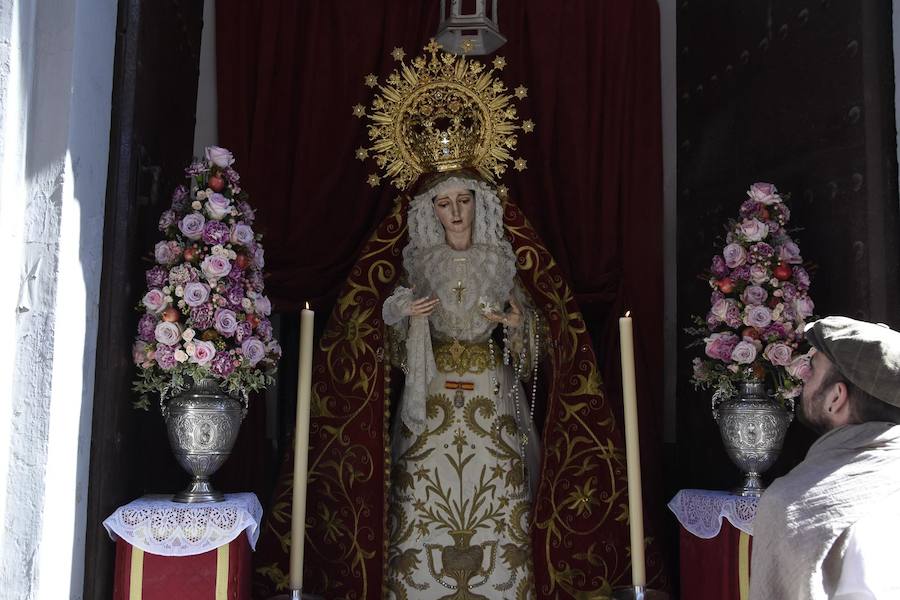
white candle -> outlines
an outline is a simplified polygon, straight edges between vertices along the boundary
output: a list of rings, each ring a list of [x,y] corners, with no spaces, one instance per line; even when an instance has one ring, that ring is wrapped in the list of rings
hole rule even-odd
[[[314,313],[306,303],[306,308],[301,311],[300,326],[300,346],[295,434],[292,509],[291,541],[290,552],[290,586],[292,590],[301,590],[303,578],[303,556],[305,532],[306,494],[308,455],[309,424],[313,347]]]
[[[625,316],[619,319],[625,428],[630,525],[630,536],[633,586],[646,586],[646,581],[640,462],[638,417],[636,392],[632,319],[628,311]]]

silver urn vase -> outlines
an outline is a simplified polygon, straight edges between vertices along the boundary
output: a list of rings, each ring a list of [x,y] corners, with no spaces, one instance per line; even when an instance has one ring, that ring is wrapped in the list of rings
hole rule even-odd
[[[228,458],[238,435],[240,425],[247,411],[247,397],[239,399],[225,392],[214,379],[189,380],[183,391],[168,399],[161,399],[160,406],[166,425],[171,448],[179,464],[193,477],[188,487],[175,495],[173,501],[189,503],[221,501],[225,496],[211,487],[210,478]]]
[[[744,496],[759,496],[765,490],[760,477],[776,460],[781,450],[787,429],[794,416],[767,394],[765,383],[761,381],[749,381],[738,384],[738,395],[721,401],[713,399],[713,415],[719,426],[721,436],[728,455],[732,461],[744,474],[744,483],[733,491]]]

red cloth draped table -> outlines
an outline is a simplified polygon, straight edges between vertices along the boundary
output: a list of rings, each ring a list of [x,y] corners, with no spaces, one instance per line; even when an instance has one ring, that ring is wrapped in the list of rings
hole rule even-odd
[[[250,587],[252,576],[251,552],[257,542],[263,509],[253,493],[226,494],[222,502],[192,504],[174,503],[171,496],[145,496],[119,508],[102,523],[117,544],[114,591],[114,600],[250,600]]]
[[[749,593],[750,561],[752,546],[752,521],[755,516],[758,498],[745,497],[721,491],[686,489],[678,492],[668,505],[680,523],[680,597],[686,600],[747,600]]]

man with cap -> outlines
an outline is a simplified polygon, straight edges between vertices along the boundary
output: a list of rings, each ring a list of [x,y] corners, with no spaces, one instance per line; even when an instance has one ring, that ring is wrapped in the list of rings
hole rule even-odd
[[[895,559],[900,541],[900,351],[900,333],[885,326],[842,317],[827,317],[806,326],[806,337],[815,350],[797,409],[798,420],[822,435],[809,449],[806,459],[785,476],[775,480],[760,499],[754,523],[750,591],[751,600],[833,599],[837,600],[900,599],[900,564]]]

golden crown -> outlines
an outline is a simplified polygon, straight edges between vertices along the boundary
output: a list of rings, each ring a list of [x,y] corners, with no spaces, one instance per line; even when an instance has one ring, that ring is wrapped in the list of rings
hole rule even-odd
[[[381,85],[374,74],[366,75],[366,86],[379,89],[371,103],[370,114],[361,103],[353,107],[353,114],[359,118],[369,117],[368,134],[371,146],[358,148],[355,154],[360,161],[372,156],[376,164],[398,189],[404,190],[423,173],[440,172],[466,167],[475,168],[487,181],[494,181],[503,175],[510,160],[518,171],[526,169],[526,160],[511,156],[517,145],[517,129],[530,134],[535,124],[529,119],[519,125],[513,98],[521,100],[527,97],[527,89],[520,85],[511,96],[502,80],[494,76],[496,71],[502,70],[506,63],[503,57],[493,58],[492,69],[475,60],[439,51],[441,46],[432,39],[424,48],[426,55],[417,57],[407,65],[403,49],[395,48],[392,55],[400,64]],[[381,178],[373,172],[367,182],[374,187],[380,183]]]

